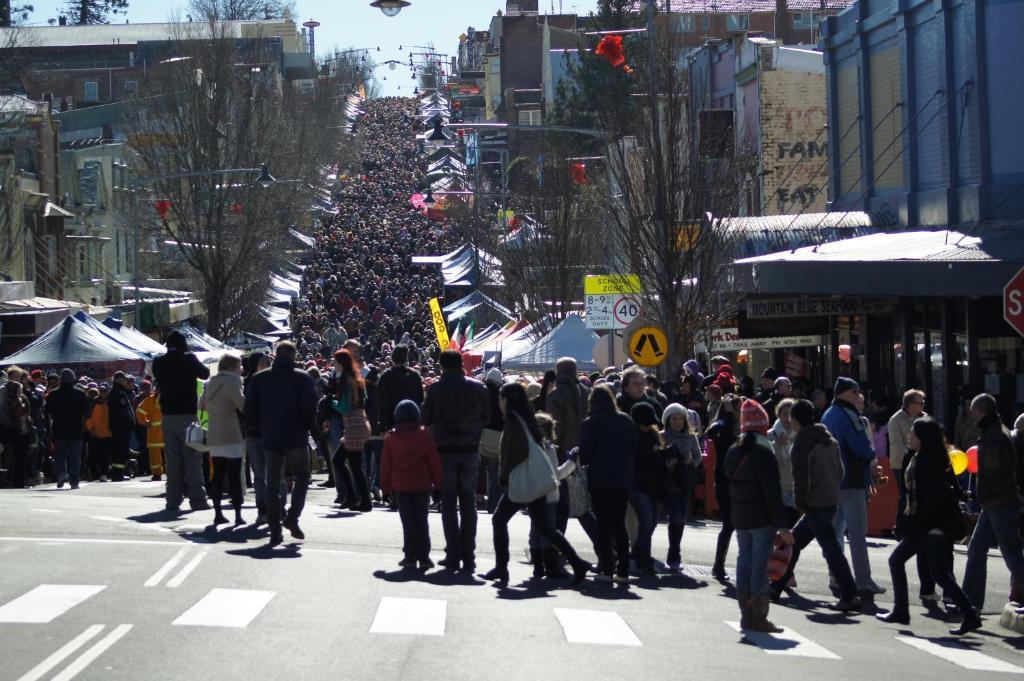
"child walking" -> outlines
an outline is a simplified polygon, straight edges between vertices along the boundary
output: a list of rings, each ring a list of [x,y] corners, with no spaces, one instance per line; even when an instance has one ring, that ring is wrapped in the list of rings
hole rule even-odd
[[[394,494],[403,528],[404,557],[398,564],[404,568],[419,568],[424,570],[435,567],[429,556],[431,546],[429,537],[428,516],[431,490],[441,490],[442,474],[439,454],[429,434],[420,424],[420,410],[416,403],[410,400],[402,400],[395,408],[394,418],[396,426],[385,436],[380,475],[380,485],[384,494]]]

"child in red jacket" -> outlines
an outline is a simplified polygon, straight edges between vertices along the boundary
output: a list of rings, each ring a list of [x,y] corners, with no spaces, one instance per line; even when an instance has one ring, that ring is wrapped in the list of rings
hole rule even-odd
[[[404,559],[398,563],[404,568],[419,568],[425,570],[435,566],[430,557],[430,540],[428,522],[428,512],[431,490],[441,490],[442,474],[440,458],[431,436],[420,424],[420,409],[412,400],[402,400],[395,408],[395,427],[385,437],[380,470],[380,485],[384,494],[394,494],[403,528],[404,548]]]

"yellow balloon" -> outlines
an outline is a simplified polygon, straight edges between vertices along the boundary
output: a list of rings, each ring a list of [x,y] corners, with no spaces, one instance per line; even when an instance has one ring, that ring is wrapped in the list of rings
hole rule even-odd
[[[958,476],[967,470],[968,464],[968,457],[963,451],[957,450],[952,450],[949,455],[954,474]]]

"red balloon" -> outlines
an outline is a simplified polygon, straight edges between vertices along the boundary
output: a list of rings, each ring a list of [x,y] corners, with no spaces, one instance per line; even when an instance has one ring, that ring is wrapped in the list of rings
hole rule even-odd
[[[978,472],[978,446],[973,446],[966,451],[968,462],[967,472],[975,474]]]

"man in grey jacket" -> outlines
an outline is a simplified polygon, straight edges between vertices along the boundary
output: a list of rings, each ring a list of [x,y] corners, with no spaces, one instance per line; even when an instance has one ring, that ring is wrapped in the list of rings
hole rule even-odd
[[[832,608],[843,612],[861,609],[861,602],[850,566],[839,543],[832,524],[840,498],[840,488],[844,473],[844,469],[838,444],[824,425],[815,422],[815,409],[810,401],[803,399],[795,403],[791,411],[791,424],[796,434],[791,452],[796,506],[803,514],[792,529],[794,540],[793,555],[786,573],[780,580],[772,584],[772,598],[777,600],[792,577],[801,551],[807,547],[812,539],[817,539],[827,563],[840,588],[841,598]]]

